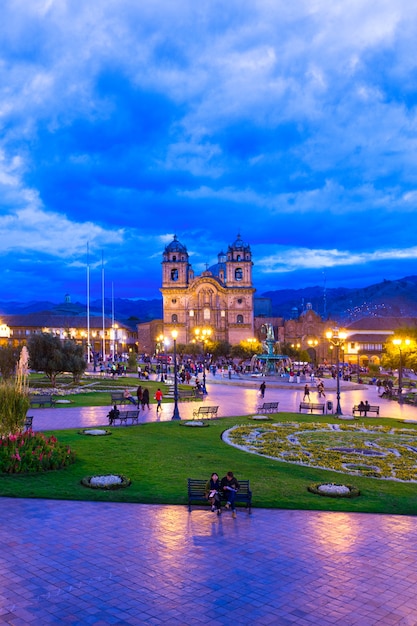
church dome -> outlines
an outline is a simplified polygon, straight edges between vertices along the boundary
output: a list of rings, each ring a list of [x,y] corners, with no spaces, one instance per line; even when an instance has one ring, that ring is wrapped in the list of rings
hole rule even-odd
[[[187,250],[185,246],[179,242],[176,235],[174,235],[174,238],[172,242],[166,246],[165,251],[167,253],[174,252],[187,253]]]
[[[234,243],[229,246],[229,250],[233,249],[234,250],[250,251],[250,246],[243,241],[240,234],[238,234],[236,239]]]

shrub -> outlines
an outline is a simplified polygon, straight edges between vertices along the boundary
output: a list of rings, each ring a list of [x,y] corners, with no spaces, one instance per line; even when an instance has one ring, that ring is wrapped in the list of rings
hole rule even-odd
[[[0,384],[0,435],[15,434],[23,429],[26,416],[29,406],[29,399],[26,387],[21,385],[16,382],[2,381]]]
[[[68,446],[60,444],[54,436],[47,437],[41,433],[36,433],[30,430],[27,432],[9,435],[0,437],[0,472],[10,474],[40,472],[62,468],[74,462],[75,460],[75,455]]]

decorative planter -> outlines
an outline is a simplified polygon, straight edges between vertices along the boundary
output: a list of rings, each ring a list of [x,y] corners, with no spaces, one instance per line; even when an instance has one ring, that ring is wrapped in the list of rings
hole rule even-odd
[[[308,489],[310,492],[318,495],[336,498],[351,498],[356,497],[360,495],[360,491],[355,487],[351,485],[347,485],[330,483],[324,483],[322,484],[314,484],[309,486]]]
[[[84,477],[81,481],[81,485],[94,489],[114,490],[124,488],[130,486],[131,480],[123,475],[113,474],[109,474],[107,475],[97,475]]]

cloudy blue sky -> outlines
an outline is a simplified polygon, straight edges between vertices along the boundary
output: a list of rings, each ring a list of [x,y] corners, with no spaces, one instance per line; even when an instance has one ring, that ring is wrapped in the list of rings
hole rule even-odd
[[[0,222],[1,300],[64,299],[65,292],[84,302],[88,245],[92,296],[100,297],[102,257],[108,293],[112,283],[115,297],[159,298],[162,250],[175,233],[188,249],[195,272],[201,272],[240,233],[253,251],[255,286],[259,295],[268,290],[318,285],[355,287],[417,273],[417,6],[408,0],[296,0],[48,0],[2,0],[0,42]]]

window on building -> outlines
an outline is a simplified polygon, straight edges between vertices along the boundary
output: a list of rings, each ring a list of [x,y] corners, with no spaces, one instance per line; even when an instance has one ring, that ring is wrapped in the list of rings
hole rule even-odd
[[[175,299],[173,299],[171,300],[172,304],[176,304],[177,300]]]
[[[176,281],[178,280],[178,269],[172,269],[171,272],[171,280]]]
[[[173,314],[171,318],[172,323],[178,323],[178,318],[177,314]]]
[[[191,309],[189,312],[189,316],[192,317],[194,316],[194,310]]]
[[[235,280],[239,281],[243,279],[243,273],[242,268],[236,268],[235,273]]]
[[[239,314],[238,316],[237,314],[237,323],[239,324],[243,324],[243,315]]]
[[[208,308],[204,308],[203,312],[203,316],[204,320],[209,320],[210,318],[210,309]]]

